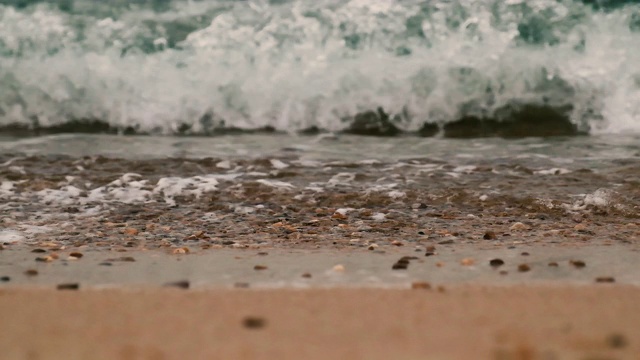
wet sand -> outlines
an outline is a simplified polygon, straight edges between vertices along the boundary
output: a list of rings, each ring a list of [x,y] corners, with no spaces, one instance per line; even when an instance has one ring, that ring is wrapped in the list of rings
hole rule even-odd
[[[241,359],[525,359],[637,359],[640,352],[640,314],[637,310],[640,299],[640,289],[636,287],[600,284],[589,286],[532,286],[494,287],[463,286],[440,289],[386,290],[381,289],[279,290],[221,290],[191,291],[168,289],[61,291],[39,290],[0,290],[0,315],[3,324],[0,345],[5,359],[173,359],[196,358]]]
[[[291,156],[255,159],[177,159],[145,160],[3,155],[0,159],[0,315],[0,347],[7,358],[52,359],[304,358],[417,359],[634,359],[640,350],[640,286],[639,162],[633,159],[594,164],[586,162],[562,163],[540,158],[449,160],[421,158],[390,162],[368,161],[310,161]]]

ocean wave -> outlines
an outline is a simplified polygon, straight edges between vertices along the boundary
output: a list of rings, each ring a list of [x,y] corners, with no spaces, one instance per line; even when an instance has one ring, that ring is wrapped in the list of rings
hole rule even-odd
[[[450,137],[496,136],[508,137],[640,132],[640,6],[631,1],[593,0],[477,1],[355,0],[185,1],[147,0],[101,2],[84,0],[32,1],[20,0],[0,4],[0,127],[3,132],[41,133],[64,132],[95,132],[206,135],[245,131],[316,132],[324,131],[374,135],[418,134],[425,136],[440,134]]]

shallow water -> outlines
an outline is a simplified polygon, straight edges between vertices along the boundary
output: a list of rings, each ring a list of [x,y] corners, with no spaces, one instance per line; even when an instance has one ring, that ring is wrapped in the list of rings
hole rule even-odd
[[[169,157],[188,158],[203,158],[208,157],[229,158],[290,157],[321,160],[349,160],[354,161],[374,159],[388,161],[424,157],[461,162],[483,159],[517,158],[533,162],[547,160],[551,162],[590,162],[594,164],[602,162],[640,157],[640,135],[610,135],[552,138],[529,138],[517,140],[509,140],[493,138],[467,139],[462,140],[433,138],[405,137],[385,138],[342,135],[297,136],[272,134],[268,135],[236,135],[213,137],[180,137],[126,136],[75,134],[64,134],[29,138],[0,138],[0,154],[33,155],[103,156],[130,159],[148,159]]]

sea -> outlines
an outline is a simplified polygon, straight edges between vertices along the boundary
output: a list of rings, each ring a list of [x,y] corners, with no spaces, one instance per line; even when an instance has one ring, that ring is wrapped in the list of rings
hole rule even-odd
[[[0,0],[0,209],[4,214],[4,242],[38,239],[55,231],[60,241],[78,241],[78,232],[59,228],[62,223],[80,227],[87,217],[125,220],[151,208],[160,213],[200,216],[203,220],[281,215],[294,223],[295,215],[338,211],[334,219],[345,220],[353,210],[372,209],[369,221],[406,216],[405,228],[424,208],[441,217],[510,213],[512,222],[522,215],[575,219],[588,213],[618,227],[640,217],[640,2],[617,0],[45,0]]]

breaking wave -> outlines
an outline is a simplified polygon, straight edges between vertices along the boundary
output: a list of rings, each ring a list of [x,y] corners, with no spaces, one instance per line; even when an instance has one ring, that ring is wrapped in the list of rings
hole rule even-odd
[[[640,6],[633,1],[593,0],[447,0],[429,1],[407,0],[236,0],[146,0],[122,1],[58,0],[54,1],[4,0],[0,6],[0,127],[5,132],[47,133],[54,132],[104,132],[178,134],[213,134],[237,131],[267,131],[300,132],[341,131],[358,134],[389,135],[411,132],[426,136],[442,133],[449,137],[551,135],[640,132]]]

